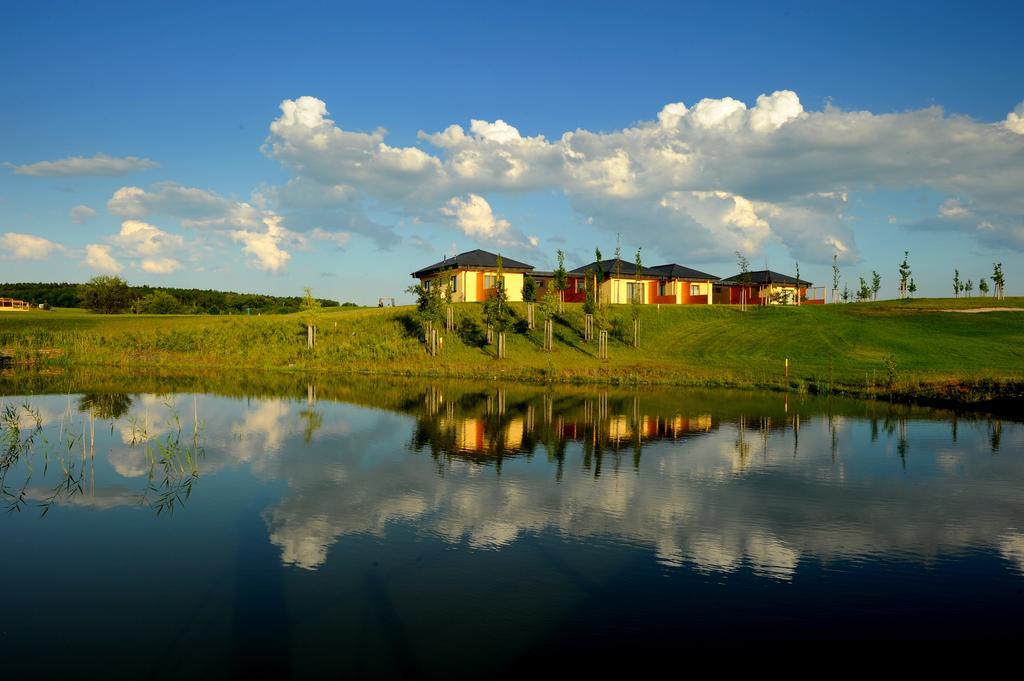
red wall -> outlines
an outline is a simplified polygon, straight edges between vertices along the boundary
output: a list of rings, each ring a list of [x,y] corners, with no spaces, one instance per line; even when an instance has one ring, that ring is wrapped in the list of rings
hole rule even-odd
[[[730,296],[730,304],[741,305],[741,293],[744,288],[747,290],[746,300],[746,304],[751,305],[758,305],[763,304],[763,300],[758,295],[760,285],[753,285],[744,287],[738,286],[729,286]]]
[[[577,281],[583,281],[582,278],[567,277],[567,288],[564,292],[564,302],[577,303],[582,303],[586,301],[586,292],[585,291],[576,292]]]

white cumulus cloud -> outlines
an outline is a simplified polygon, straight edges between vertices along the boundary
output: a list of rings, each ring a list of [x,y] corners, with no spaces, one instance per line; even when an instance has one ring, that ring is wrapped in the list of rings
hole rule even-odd
[[[110,245],[91,244],[87,244],[86,249],[84,263],[92,269],[107,273],[114,274],[121,272],[123,269],[122,265],[111,255],[111,249]]]
[[[1018,134],[1024,135],[1024,102],[1020,102],[1016,107],[1015,110],[1009,113],[1004,123],[1006,128]]]
[[[138,266],[145,272],[156,274],[170,274],[180,269],[182,265],[179,261],[173,258],[159,258],[143,259]]]
[[[16,259],[44,259],[54,252],[64,250],[61,245],[47,239],[29,234],[6,232],[0,238],[0,254]]]
[[[121,226],[120,232],[113,238],[113,242],[123,250],[127,255],[135,257],[147,257],[156,256],[171,251],[176,251],[184,248],[184,239],[180,236],[168,233],[150,224],[137,220],[124,220]]]
[[[629,232],[657,257],[693,263],[730,257],[738,249],[755,259],[768,243],[781,243],[801,262],[827,263],[836,252],[845,263],[858,261],[857,222],[849,213],[853,194],[928,190],[951,200],[936,215],[915,225],[911,215],[903,222],[908,228],[958,230],[985,244],[1024,250],[1024,233],[1019,216],[1024,214],[1024,102],[998,122],[982,122],[933,107],[896,113],[843,110],[831,105],[810,111],[792,90],[777,90],[747,102],[730,97],[670,102],[630,126],[601,132],[570,127],[556,137],[534,134],[503,118],[453,123],[435,132],[419,130],[417,145],[392,144],[385,129],[350,130],[339,124],[345,112],[329,112],[327,103],[309,95],[282,102],[261,151],[291,172],[288,181],[244,200],[226,198],[209,191],[170,183],[119,189],[107,205],[113,214],[140,221],[157,215],[176,218],[181,226],[218,232],[240,244],[256,266],[274,273],[287,265],[289,246],[366,237],[384,249],[403,240],[396,231],[405,225],[448,225],[482,246],[530,249],[536,242],[492,210],[491,201],[542,192],[563,197],[580,218],[610,234]]]
[[[456,225],[467,235],[491,239],[508,231],[512,225],[506,220],[495,216],[489,203],[481,196],[474,194],[470,194],[465,198],[453,197],[442,209],[442,213],[455,218]]]
[[[274,273],[282,271],[292,256],[280,246],[289,238],[288,231],[282,227],[280,217],[272,216],[264,219],[265,230],[236,230],[231,232],[231,237],[236,241],[243,244],[243,251],[253,256],[255,266],[260,269]]]

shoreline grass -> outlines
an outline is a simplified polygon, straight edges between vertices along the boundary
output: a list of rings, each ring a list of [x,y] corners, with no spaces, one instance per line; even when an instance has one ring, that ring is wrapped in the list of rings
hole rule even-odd
[[[242,369],[553,383],[749,388],[978,406],[1024,400],[1024,297],[995,301],[990,298],[933,299],[818,306],[754,308],[744,313],[732,306],[645,306],[641,316],[641,348],[632,348],[629,306],[612,306],[609,361],[598,360],[596,344],[582,341],[583,315],[580,305],[569,305],[554,324],[555,352],[543,351],[540,330],[526,331],[524,304],[513,305],[520,320],[507,335],[507,359],[498,361],[485,343],[480,304],[455,304],[456,332],[446,334],[440,357],[427,356],[414,308],[331,309],[318,315],[318,345],[311,351],[305,346],[305,325],[302,315],[228,316],[152,315],[97,315],[75,310],[13,312],[0,315],[0,355],[9,356],[7,372],[46,367],[107,366],[125,369],[168,368],[231,370]],[[947,310],[1005,307],[1021,311],[966,314]]]

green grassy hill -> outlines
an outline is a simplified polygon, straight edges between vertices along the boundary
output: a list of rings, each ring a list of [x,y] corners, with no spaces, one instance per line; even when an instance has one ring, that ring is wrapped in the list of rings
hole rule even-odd
[[[426,355],[414,308],[333,309],[319,315],[317,348],[307,350],[305,325],[301,315],[243,317],[98,315],[72,310],[0,313],[0,354],[11,356],[15,365],[107,365],[177,369],[220,368],[282,369],[505,379],[769,387],[804,391],[933,398],[969,402],[1020,396],[1024,385],[1024,297],[997,302],[987,298],[879,302],[841,305],[739,309],[725,306],[644,307],[641,322],[641,349],[630,348],[632,329],[629,306],[613,307],[609,361],[598,360],[596,344],[582,341],[583,315],[579,305],[569,305],[555,324],[555,352],[543,351],[539,331],[527,332],[521,319],[518,331],[507,333],[507,359],[494,360],[492,347],[485,345],[480,304],[455,305],[457,332],[446,335],[442,353],[436,358]],[[1020,311],[969,313],[946,311],[1006,306]],[[784,377],[784,361],[790,359],[790,377]],[[525,306],[517,304],[516,311],[523,318]]]

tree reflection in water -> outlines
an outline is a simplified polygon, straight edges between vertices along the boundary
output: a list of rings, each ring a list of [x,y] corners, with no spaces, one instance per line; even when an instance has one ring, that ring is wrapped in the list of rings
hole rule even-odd
[[[82,395],[77,401],[81,418],[77,421],[69,408],[59,415],[59,429],[54,439],[44,429],[45,423],[39,411],[27,402],[20,405],[4,403],[0,415],[0,439],[5,453],[0,461],[0,495],[10,511],[22,511],[28,501],[35,501],[44,517],[54,506],[64,503],[96,505],[96,442],[95,419],[111,420],[111,431],[116,421],[127,415],[134,401],[129,395],[120,393]],[[183,505],[191,495],[194,483],[199,478],[199,461],[204,454],[201,438],[202,425],[195,410],[191,437],[182,436],[183,425],[171,399],[165,402],[173,428],[161,437],[149,432],[149,419],[130,419],[131,433],[128,444],[138,449],[147,463],[145,488],[135,494],[138,503],[149,507],[159,515]],[[31,486],[38,466],[44,478],[52,467],[57,471],[56,482],[42,489]],[[8,476],[20,466],[21,482],[13,487],[8,484]]]
[[[1020,427],[993,418],[958,416],[955,442],[949,442],[950,414],[898,405],[720,391],[653,391],[411,383],[323,389],[309,382],[289,394],[242,401],[203,396],[205,429],[194,397],[184,425],[173,402],[147,395],[101,397],[97,390],[78,399],[79,411],[54,409],[60,398],[44,398],[42,411],[33,406],[6,404],[0,477],[5,501],[13,510],[37,503],[44,511],[61,504],[106,508],[116,504],[142,503],[159,513],[178,509],[198,491],[199,475],[214,476],[227,466],[246,467],[263,481],[285,481],[281,495],[262,509],[267,531],[285,564],[316,570],[340,537],[367,533],[384,538],[394,523],[477,548],[506,546],[525,534],[558,531],[577,538],[610,536],[653,548],[662,563],[729,571],[748,560],[768,575],[790,576],[803,555],[830,557],[876,551],[881,546],[926,555],[938,546],[978,543],[1008,547],[1005,555],[1017,555],[1018,540],[1005,529],[1006,519],[1019,516],[1012,499],[996,518],[972,501],[975,497],[948,493],[955,480],[939,473],[894,491],[879,472],[894,465],[913,475],[934,466],[972,466],[979,476],[971,482],[983,497],[1005,498],[1003,477],[989,476],[969,454],[980,447],[993,452],[1020,442]],[[124,447],[114,441],[109,459],[119,485],[97,483],[96,451],[103,437],[116,439],[120,432]],[[911,449],[910,440],[939,428],[954,451],[938,453],[927,443]],[[955,500],[927,518],[920,512],[939,498]],[[111,418],[111,434],[95,433],[95,418]],[[406,453],[428,454],[432,464],[423,468]],[[142,485],[125,492],[119,486],[137,477]]]

